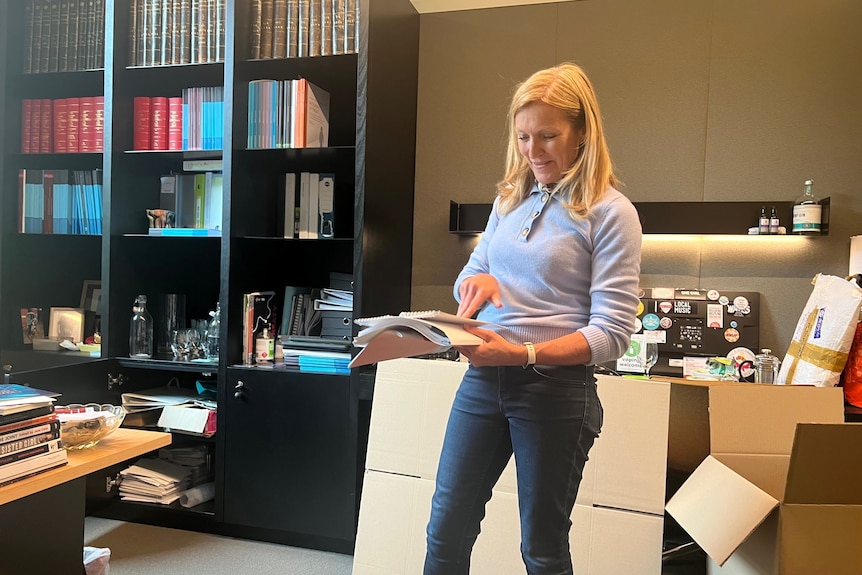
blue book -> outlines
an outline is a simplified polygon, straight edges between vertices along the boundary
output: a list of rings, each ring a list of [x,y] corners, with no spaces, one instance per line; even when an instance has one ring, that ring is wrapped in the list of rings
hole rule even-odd
[[[60,396],[62,394],[58,393],[34,388],[22,385],[9,383],[10,384],[0,384],[0,405],[4,406],[21,404],[26,403],[36,403]]]
[[[171,237],[221,237],[221,230],[200,228],[149,228],[148,235],[152,236]]]

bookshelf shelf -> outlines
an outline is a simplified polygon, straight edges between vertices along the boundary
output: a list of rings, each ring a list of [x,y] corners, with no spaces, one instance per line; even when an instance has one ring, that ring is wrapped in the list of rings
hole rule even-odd
[[[249,19],[253,0],[225,0],[223,62],[132,67],[129,38],[136,6],[148,0],[94,0],[105,5],[104,69],[23,75],[25,8],[43,0],[0,0],[0,227],[0,353],[27,352],[20,330],[20,307],[78,306],[84,281],[102,281],[102,359],[84,364],[39,371],[43,388],[72,377],[75,385],[61,390],[68,401],[118,402],[125,386],[104,383],[123,375],[134,390],[158,386],[175,377],[186,387],[202,372],[217,376],[220,433],[213,439],[217,487],[215,501],[206,513],[153,506],[98,502],[93,512],[119,514],[130,520],[222,533],[346,552],[353,550],[367,419],[356,415],[369,409],[370,396],[357,371],[348,375],[308,374],[294,368],[266,370],[235,367],[243,361],[243,295],[258,290],[284,291],[285,285],[326,287],[332,272],[352,275],[355,288],[354,313],[369,316],[410,307],[412,229],[419,24],[418,15],[409,0],[364,0],[359,53],[275,59],[249,59],[252,30]],[[18,178],[20,169],[103,170],[103,236],[18,235]],[[263,79],[292,80],[305,78],[330,94],[328,148],[247,149],[249,82]],[[160,322],[162,294],[185,294],[187,319],[204,319],[218,302],[221,310],[220,363],[211,367],[157,359],[145,362],[128,358],[128,336],[132,302],[137,294],[148,294],[150,314]],[[223,150],[134,151],[134,98],[179,97],[186,88],[223,87]],[[150,237],[145,210],[160,207],[160,177],[182,171],[189,160],[222,160],[221,237]],[[22,100],[75,98],[104,95],[104,153],[21,154]],[[289,173],[334,174],[334,239],[284,239],[285,175]],[[233,388],[241,379],[246,385],[245,401],[235,398]],[[274,502],[265,494],[278,483],[284,496]]]

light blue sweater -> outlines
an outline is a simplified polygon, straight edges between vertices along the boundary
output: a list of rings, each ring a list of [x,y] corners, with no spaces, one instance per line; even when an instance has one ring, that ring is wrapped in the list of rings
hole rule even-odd
[[[495,202],[484,233],[454,284],[455,299],[460,301],[459,286],[465,278],[481,273],[489,273],[498,280],[503,306],[498,309],[489,303],[480,311],[478,318],[500,327],[491,327],[511,343],[544,342],[578,331],[585,337],[591,350],[591,365],[619,358],[628,347],[634,328],[638,298],[641,255],[641,226],[637,212],[631,202],[616,189],[610,187],[585,220],[573,221],[560,199],[534,187],[532,193],[515,209],[502,217],[497,212],[498,198]]]

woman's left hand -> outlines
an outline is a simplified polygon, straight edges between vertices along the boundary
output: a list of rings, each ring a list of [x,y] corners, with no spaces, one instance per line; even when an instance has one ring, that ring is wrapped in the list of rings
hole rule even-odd
[[[472,326],[464,326],[465,330],[483,339],[483,344],[472,346],[457,346],[456,349],[469,360],[471,364],[477,367],[490,366],[512,366],[525,364],[525,348],[512,344],[493,331]]]

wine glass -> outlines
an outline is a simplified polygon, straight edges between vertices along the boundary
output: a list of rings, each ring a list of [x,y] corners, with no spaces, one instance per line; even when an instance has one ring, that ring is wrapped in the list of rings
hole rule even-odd
[[[643,354],[641,361],[646,377],[649,378],[650,369],[657,363],[658,357],[658,344],[655,342],[643,342]]]

